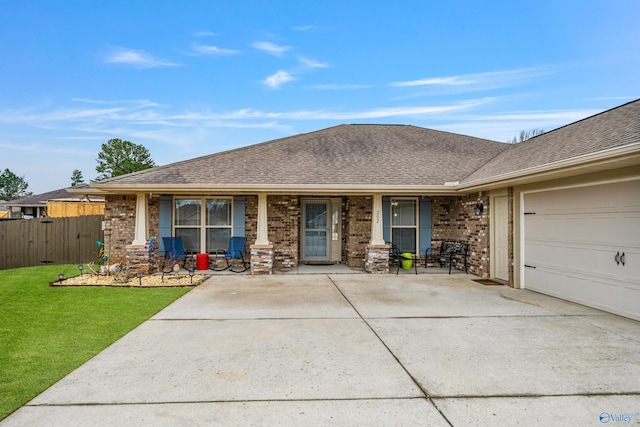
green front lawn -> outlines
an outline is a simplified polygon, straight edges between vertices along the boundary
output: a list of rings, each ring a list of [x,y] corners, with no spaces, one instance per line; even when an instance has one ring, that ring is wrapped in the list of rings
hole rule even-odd
[[[125,288],[103,287],[49,287],[49,282],[57,280],[58,272],[64,273],[65,277],[79,274],[76,265],[62,265],[24,268],[0,271],[0,420],[4,418],[70,372],[191,289],[187,288]]]

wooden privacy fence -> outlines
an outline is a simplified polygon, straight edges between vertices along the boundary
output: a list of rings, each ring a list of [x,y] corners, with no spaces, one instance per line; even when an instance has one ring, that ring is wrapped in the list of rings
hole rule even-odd
[[[104,215],[92,215],[87,216],[60,218],[43,218],[8,221],[0,221],[0,270],[5,269],[51,264],[75,264],[96,261],[99,248],[95,242],[103,239],[104,233],[102,229]]]

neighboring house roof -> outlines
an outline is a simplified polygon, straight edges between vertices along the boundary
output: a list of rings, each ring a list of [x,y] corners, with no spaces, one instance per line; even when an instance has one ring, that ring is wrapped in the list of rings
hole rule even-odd
[[[46,206],[47,202],[52,200],[69,201],[73,201],[77,202],[83,199],[83,194],[74,194],[67,191],[72,188],[59,189],[48,192],[12,200],[6,202],[6,207],[42,207]],[[92,201],[103,201],[103,198],[92,196]]]
[[[366,191],[371,189],[444,192],[471,188],[478,183],[496,182],[508,177],[530,176],[543,170],[547,172],[559,169],[569,164],[591,161],[593,156],[600,158],[631,152],[630,163],[637,166],[640,155],[640,99],[517,144],[509,144],[407,125],[342,125],[158,167],[93,183],[92,187],[109,192],[160,191],[184,192],[214,190],[247,191],[252,190],[303,191],[307,189],[324,190]]]

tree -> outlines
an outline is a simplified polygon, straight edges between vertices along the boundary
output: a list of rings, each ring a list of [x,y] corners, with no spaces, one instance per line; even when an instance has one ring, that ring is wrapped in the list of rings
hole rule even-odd
[[[521,131],[518,137],[514,137],[511,139],[506,141],[510,144],[516,144],[518,143],[542,134],[546,132],[544,131],[546,130],[537,128],[530,131]]]
[[[84,179],[81,171],[77,169],[76,169],[72,172],[71,181],[71,186],[75,186],[80,184],[84,184]]]
[[[34,194],[31,192],[27,192],[28,184],[23,177],[19,177],[14,173],[8,169],[5,169],[0,175],[0,200],[12,200],[31,195]]]
[[[96,170],[100,174],[96,180],[101,180],[118,176],[150,168],[156,166],[155,162],[151,158],[149,151],[144,146],[133,143],[129,141],[123,141],[119,139],[111,139],[106,144],[102,144],[101,151],[98,155]]]

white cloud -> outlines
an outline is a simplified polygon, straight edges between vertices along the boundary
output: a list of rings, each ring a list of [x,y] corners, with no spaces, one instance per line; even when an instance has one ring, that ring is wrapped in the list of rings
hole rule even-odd
[[[138,50],[123,48],[117,48],[107,55],[106,60],[107,63],[128,64],[138,68],[149,68],[164,67],[181,66],[182,64],[162,58],[157,58],[150,54],[142,50]]]
[[[194,43],[192,44],[192,48],[196,53],[204,55],[227,55],[234,54],[238,53],[238,50],[220,48],[216,46],[211,45],[207,45]]]
[[[266,78],[263,82],[265,84],[271,88],[276,89],[288,82],[296,79],[289,73],[281,70]]]
[[[327,68],[330,66],[328,63],[324,63],[316,61],[315,60],[304,57],[300,57],[299,59],[303,66],[308,69],[319,68]]]
[[[436,77],[408,81],[392,82],[388,86],[397,87],[436,86],[469,86],[471,90],[506,87],[525,83],[535,78],[553,73],[554,70],[547,68],[535,68],[529,68],[468,74],[456,76]]]
[[[282,46],[278,45],[268,42],[256,42],[252,44],[252,47],[259,50],[272,55],[279,57],[283,56],[286,51],[292,48],[289,46]]]
[[[398,87],[425,86],[423,85],[460,85],[471,84],[475,82],[472,80],[465,80],[459,76],[455,76],[451,77],[447,77],[429,78],[403,82],[394,82],[389,84],[389,86]]]

